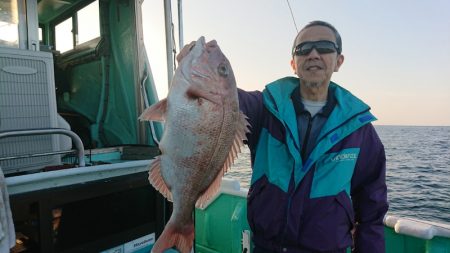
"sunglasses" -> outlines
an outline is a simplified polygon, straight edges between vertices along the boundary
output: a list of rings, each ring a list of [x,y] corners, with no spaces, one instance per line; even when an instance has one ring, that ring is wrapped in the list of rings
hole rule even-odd
[[[309,41],[298,44],[293,50],[292,54],[295,55],[300,56],[304,56],[310,54],[313,49],[317,49],[315,50],[320,54],[325,54],[337,52],[338,52],[339,55],[341,53],[339,48],[334,42],[326,40],[322,40],[318,41]]]

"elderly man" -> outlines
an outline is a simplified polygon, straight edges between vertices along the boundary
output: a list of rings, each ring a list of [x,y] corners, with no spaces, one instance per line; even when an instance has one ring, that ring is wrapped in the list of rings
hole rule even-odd
[[[248,220],[252,230],[256,253],[293,252],[345,252],[350,248],[355,252],[385,252],[383,218],[388,209],[385,179],[385,157],[384,148],[372,124],[375,118],[370,112],[370,107],[342,87],[330,81],[333,73],[338,71],[344,60],[342,53],[342,41],[338,32],[331,24],[321,21],[313,21],[304,27],[295,38],[292,53],[291,65],[297,77],[286,77],[268,84],[263,91],[247,92],[239,89],[240,108],[248,117],[252,128],[248,138],[251,155],[253,173],[248,198]]]

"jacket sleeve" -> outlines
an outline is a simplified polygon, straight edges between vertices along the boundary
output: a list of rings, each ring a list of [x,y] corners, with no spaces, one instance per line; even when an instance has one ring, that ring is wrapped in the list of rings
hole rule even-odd
[[[260,91],[253,91],[249,92],[241,89],[238,89],[239,106],[241,111],[245,114],[250,125],[250,133],[247,134],[247,139],[248,139],[247,143],[252,150],[256,146],[261,128],[262,113],[264,109],[262,94]]]
[[[360,130],[364,131],[359,157],[352,180],[352,190],[351,194],[355,213],[355,222],[354,247],[352,252],[365,253],[372,252],[380,253],[385,252],[384,229],[383,219],[388,209],[387,194],[387,188],[385,179],[386,169],[386,160],[384,147],[373,126],[370,123]]]

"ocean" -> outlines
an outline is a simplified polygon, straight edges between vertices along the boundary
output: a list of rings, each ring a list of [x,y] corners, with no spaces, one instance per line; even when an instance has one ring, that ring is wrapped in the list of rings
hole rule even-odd
[[[375,126],[378,133],[385,147],[387,162],[386,180],[388,188],[389,214],[398,216],[422,219],[430,221],[450,223],[450,127],[400,126]],[[244,148],[233,166],[226,176],[240,180],[242,187],[248,188],[251,179],[250,156],[248,148]]]

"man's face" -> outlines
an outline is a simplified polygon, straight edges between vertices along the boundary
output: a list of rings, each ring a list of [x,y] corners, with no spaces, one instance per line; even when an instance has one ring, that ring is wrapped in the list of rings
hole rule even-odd
[[[328,85],[331,79],[332,73],[338,71],[344,59],[343,55],[338,55],[337,52],[325,53],[320,54],[315,48],[309,54],[303,55],[294,55],[291,61],[291,65],[293,69],[302,82],[304,84],[308,87],[318,87],[324,85]],[[322,26],[313,26],[307,28],[300,32],[296,39],[295,45],[305,42],[311,42],[324,40],[336,43],[336,39],[334,33],[330,28]]]

